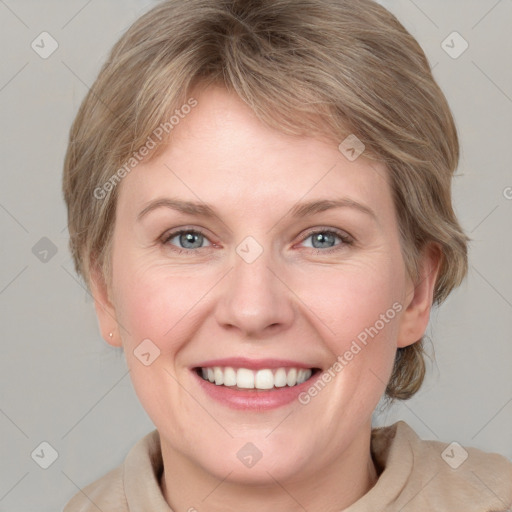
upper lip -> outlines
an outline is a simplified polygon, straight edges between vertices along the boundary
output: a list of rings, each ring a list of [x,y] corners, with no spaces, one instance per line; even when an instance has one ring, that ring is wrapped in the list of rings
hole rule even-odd
[[[225,367],[245,368],[255,370],[263,369],[292,368],[301,368],[306,369],[315,368],[315,366],[310,364],[291,360],[277,359],[273,358],[259,359],[251,359],[240,357],[234,358],[226,358],[204,361],[193,366],[192,368]]]

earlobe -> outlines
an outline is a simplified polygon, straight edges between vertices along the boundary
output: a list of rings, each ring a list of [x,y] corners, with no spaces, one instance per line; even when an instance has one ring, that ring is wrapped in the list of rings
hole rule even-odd
[[[432,243],[424,249],[419,267],[419,279],[415,284],[410,281],[408,287],[405,299],[405,309],[400,320],[399,332],[397,342],[397,347],[403,347],[408,346],[420,340],[427,328],[430,316],[434,293],[435,286],[443,258],[442,251],[438,244]]]
[[[90,284],[99,326],[103,339],[112,346],[119,347],[123,345],[120,338],[117,327],[118,326],[115,308],[112,302],[109,294],[109,290],[102,271],[95,265],[91,265],[90,276]]]

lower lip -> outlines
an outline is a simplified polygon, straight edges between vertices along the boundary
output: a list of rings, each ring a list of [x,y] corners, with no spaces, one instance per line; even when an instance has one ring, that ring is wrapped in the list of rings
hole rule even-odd
[[[218,385],[205,380],[197,374],[195,370],[191,370],[193,374],[206,394],[215,400],[233,409],[250,410],[269,410],[287,405],[296,400],[299,395],[311,386],[321,374],[319,370],[310,379],[298,385],[291,387],[287,386],[280,388],[274,388],[270,390],[262,390],[256,389],[246,390],[236,390],[222,385]]]

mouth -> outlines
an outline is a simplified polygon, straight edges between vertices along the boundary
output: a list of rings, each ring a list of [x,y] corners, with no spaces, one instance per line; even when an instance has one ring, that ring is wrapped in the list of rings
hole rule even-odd
[[[198,367],[194,368],[195,373],[203,380],[220,387],[243,391],[261,391],[278,390],[284,388],[292,388],[298,386],[311,379],[322,370],[318,368],[282,367],[274,368],[269,368],[251,369],[242,367],[224,366],[209,366],[207,367]]]

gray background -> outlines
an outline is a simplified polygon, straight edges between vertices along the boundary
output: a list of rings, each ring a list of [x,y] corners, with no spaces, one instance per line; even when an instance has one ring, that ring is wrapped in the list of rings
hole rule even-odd
[[[2,59],[0,74],[1,171],[0,202],[1,251],[0,292],[2,356],[0,360],[0,511],[58,511],[82,487],[119,465],[131,446],[154,427],[133,392],[122,351],[106,344],[100,337],[91,299],[75,275],[67,246],[66,212],[61,193],[61,174],[69,127],[80,103],[111,46],[138,16],[155,3],[149,0],[45,0],[0,0],[0,36]],[[512,124],[512,0],[390,0],[381,2],[393,12],[421,43],[453,110],[462,143],[462,157],[453,190],[456,212],[471,239],[470,270],[467,280],[431,317],[428,333],[434,344],[436,363],[430,365],[428,377],[421,391],[411,400],[375,415],[375,425],[389,424],[399,419],[407,421],[422,438],[456,442],[512,457],[512,273],[509,268],[512,243],[512,199],[512,174],[510,163]],[[455,60],[446,53],[440,44],[455,30],[469,43],[469,48]],[[42,31],[49,32],[60,47],[44,60],[30,46]],[[58,457],[48,469],[42,469],[30,455],[45,440],[58,452]]]

